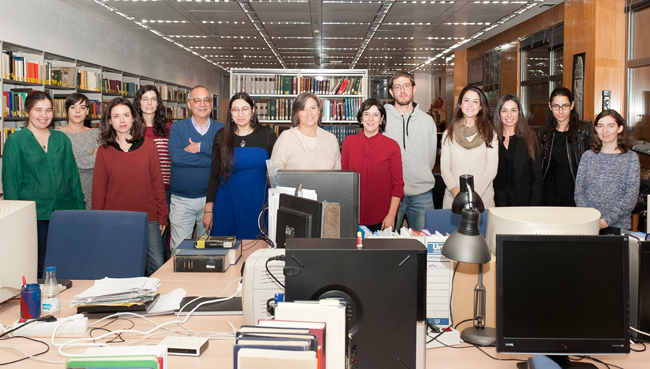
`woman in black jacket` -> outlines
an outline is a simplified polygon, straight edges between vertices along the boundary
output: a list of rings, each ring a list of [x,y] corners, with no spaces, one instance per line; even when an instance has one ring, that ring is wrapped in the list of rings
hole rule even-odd
[[[549,101],[550,114],[547,122],[540,130],[539,135],[542,146],[542,171],[544,180],[543,189],[543,204],[550,206],[575,206],[574,197],[575,180],[580,160],[584,151],[589,148],[589,135],[592,129],[591,124],[580,120],[578,114],[573,110],[574,102],[572,92],[564,87],[558,87],[552,91]]]
[[[528,125],[522,111],[519,99],[515,95],[507,94],[499,98],[493,121],[500,138],[498,171],[493,183],[495,192],[495,206],[540,206],[542,202],[542,177],[540,157],[540,148],[539,139]]]

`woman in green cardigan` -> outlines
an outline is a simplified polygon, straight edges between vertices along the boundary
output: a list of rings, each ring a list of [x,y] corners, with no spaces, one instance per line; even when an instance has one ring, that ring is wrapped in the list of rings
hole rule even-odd
[[[27,96],[24,104],[28,119],[27,127],[10,135],[5,142],[3,153],[2,180],[4,199],[36,201],[38,242],[38,277],[42,276],[45,258],[47,236],[50,218],[53,210],[72,209],[86,209],[76,164],[69,139],[65,134],[48,128],[53,118],[52,99],[48,94],[40,91],[32,91]]]

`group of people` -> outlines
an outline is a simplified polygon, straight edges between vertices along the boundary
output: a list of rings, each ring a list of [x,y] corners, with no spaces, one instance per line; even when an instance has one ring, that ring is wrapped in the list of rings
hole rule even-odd
[[[2,181],[5,199],[36,201],[37,210],[38,250],[38,275],[42,275],[50,215],[54,210],[69,209],[121,210],[147,212],[149,220],[146,273],[150,275],[164,263],[165,245],[169,232],[171,254],[184,239],[206,235],[235,235],[241,239],[254,239],[259,233],[259,222],[266,200],[268,159],[272,160],[277,170],[351,170],[360,173],[360,224],[374,230],[399,227],[406,215],[410,228],[424,229],[424,213],[433,208],[432,189],[436,183],[432,171],[436,161],[437,131],[434,120],[413,101],[416,85],[412,74],[398,71],[389,82],[393,102],[385,104],[374,98],[365,99],[356,115],[361,131],[346,138],[340,151],[337,137],[321,128],[323,109],[317,96],[306,91],[295,98],[291,120],[293,127],[277,137],[272,129],[259,123],[253,99],[245,92],[236,93],[229,101],[226,125],[210,118],[213,97],[205,86],[195,86],[187,95],[191,117],[172,124],[166,117],[163,102],[157,88],[149,84],[138,89],[133,102],[120,96],[107,104],[98,129],[84,126],[90,99],[76,92],[66,97],[67,125],[55,130],[49,129],[53,116],[51,96],[35,90],[26,96],[27,127],[7,137],[3,155]],[[637,155],[629,150],[629,134],[622,117],[614,109],[600,112],[593,125],[578,118],[570,90],[559,86],[550,95],[548,120],[537,136],[527,124],[518,97],[508,94],[500,97],[493,117],[483,90],[469,86],[461,91],[451,120],[442,137],[440,167],[446,189],[442,208],[449,208],[460,191],[458,177],[466,173],[474,176],[474,188],[486,206],[592,206],[602,212],[601,228],[630,228],[630,214],[635,205],[639,186],[639,163]]]

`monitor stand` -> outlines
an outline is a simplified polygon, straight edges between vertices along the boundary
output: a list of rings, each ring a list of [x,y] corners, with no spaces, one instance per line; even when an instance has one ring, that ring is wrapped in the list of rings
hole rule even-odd
[[[543,364],[548,364],[549,360],[544,359],[547,358],[558,364],[560,368],[565,369],[597,369],[597,366],[592,363],[587,362],[575,361],[570,361],[568,356],[564,355],[559,355],[543,356],[539,356],[531,357],[525,362],[520,362],[516,364],[519,369],[530,369],[549,368],[549,366]]]

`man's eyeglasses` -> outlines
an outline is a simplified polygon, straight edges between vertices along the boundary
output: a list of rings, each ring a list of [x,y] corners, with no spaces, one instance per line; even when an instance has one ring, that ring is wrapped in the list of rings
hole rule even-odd
[[[198,98],[189,99],[192,101],[196,104],[200,104],[202,101],[204,104],[208,104],[213,100],[210,98],[202,98],[204,99]]]
[[[413,85],[406,83],[408,84],[399,85],[395,85],[393,86],[393,90],[402,90],[400,89],[409,90],[412,86]]]

